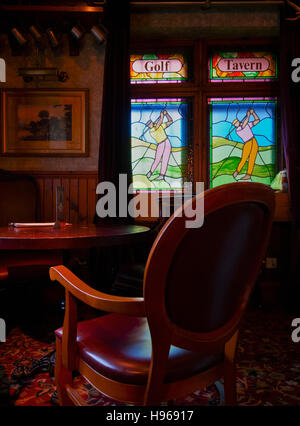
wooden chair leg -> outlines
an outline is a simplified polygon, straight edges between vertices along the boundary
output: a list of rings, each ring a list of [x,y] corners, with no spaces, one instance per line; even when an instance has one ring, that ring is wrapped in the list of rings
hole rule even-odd
[[[60,406],[72,406],[74,405],[70,399],[66,390],[66,385],[72,386],[72,372],[64,367],[62,363],[62,344],[60,340],[56,339],[56,353],[55,374],[55,378],[58,396]]]
[[[230,365],[227,362],[225,366],[224,377],[224,388],[225,400],[225,404],[230,406],[235,405],[237,404],[236,387],[236,372],[235,365],[234,363]]]
[[[147,406],[156,405],[160,405],[163,400],[164,402],[164,397],[162,389],[162,386],[168,361],[168,357],[170,348],[170,343],[166,340],[159,345],[152,344],[152,348],[153,348],[149,374],[148,381],[146,388],[144,399],[144,405]],[[160,360],[160,363],[156,362],[156,358]]]
[[[225,405],[237,405],[236,384],[236,368],[235,363],[237,342],[238,336],[238,330],[226,344],[224,354],[225,358],[224,359],[224,381]]]

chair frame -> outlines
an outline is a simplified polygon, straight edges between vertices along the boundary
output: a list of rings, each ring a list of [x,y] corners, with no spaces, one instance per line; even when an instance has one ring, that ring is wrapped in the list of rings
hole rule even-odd
[[[76,370],[101,392],[115,400],[138,405],[154,405],[181,397],[212,384],[224,376],[225,405],[236,405],[236,370],[235,363],[239,324],[246,307],[252,289],[259,273],[270,235],[275,205],[274,193],[268,186],[245,182],[224,185],[207,191],[198,195],[189,203],[195,203],[198,198],[205,197],[205,216],[223,207],[244,202],[254,202],[264,206],[266,210],[265,219],[265,233],[262,238],[262,244],[256,254],[256,263],[248,277],[243,298],[233,316],[218,329],[206,333],[188,331],[171,322],[167,314],[164,299],[165,288],[169,266],[178,245],[189,229],[185,228],[185,218],[180,207],[167,221],[158,235],[151,249],[146,266],[144,278],[144,298],[124,297],[106,294],[93,289],[82,281],[62,265],[50,268],[50,279],[59,281],[66,289],[66,307],[62,341],[57,338],[56,379],[60,405],[87,405],[72,385],[72,372]],[[146,385],[133,385],[121,383],[102,376],[81,359],[78,353],[76,340],[77,332],[77,299],[92,307],[102,311],[140,317],[147,316],[152,342],[152,356]],[[211,351],[224,350],[224,361],[201,373],[180,381],[165,383],[164,378],[171,345],[194,351]],[[163,254],[164,262],[159,262],[160,268],[154,267]]]

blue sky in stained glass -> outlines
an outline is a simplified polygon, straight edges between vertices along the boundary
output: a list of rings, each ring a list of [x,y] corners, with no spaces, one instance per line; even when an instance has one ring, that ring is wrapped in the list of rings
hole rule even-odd
[[[187,127],[186,122],[188,106],[186,102],[180,101],[173,101],[157,101],[133,102],[131,105],[131,136],[142,140],[146,142],[155,144],[156,143],[150,134],[149,129],[146,124],[150,119],[154,122],[158,119],[162,110],[166,109],[168,113],[173,119],[173,123],[165,130],[173,148],[183,147],[187,145]]]
[[[241,138],[236,134],[235,129],[232,123],[235,119],[242,121],[246,116],[248,110],[253,108],[261,121],[256,126],[252,128],[253,133],[257,140],[259,146],[269,146],[275,144],[276,134],[276,123],[275,119],[276,115],[276,101],[258,101],[254,100],[252,101],[236,101],[238,102],[231,101],[227,102],[221,101],[212,101],[213,107],[211,112],[212,128],[212,136],[220,136],[236,142],[243,142]],[[254,117],[250,117],[250,121],[254,120]]]

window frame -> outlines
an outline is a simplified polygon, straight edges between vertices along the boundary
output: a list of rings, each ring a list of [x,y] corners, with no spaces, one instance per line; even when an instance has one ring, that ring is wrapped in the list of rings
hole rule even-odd
[[[207,99],[217,97],[271,97],[277,99],[277,171],[284,169],[284,160],[283,149],[280,142],[280,111],[279,82],[280,78],[279,71],[277,81],[237,82],[209,82],[208,65],[209,55],[212,50],[237,50],[240,45],[244,49],[250,49],[275,51],[277,58],[277,70],[279,66],[279,43],[277,38],[255,39],[230,39],[177,40],[164,42],[147,40],[132,44],[130,48],[130,54],[147,53],[163,53],[168,50],[175,53],[182,53],[189,52],[191,62],[187,64],[190,76],[186,82],[174,83],[130,84],[130,92],[131,98],[159,98],[164,97],[177,98],[181,97],[191,99],[193,116],[191,120],[193,124],[190,134],[189,144],[193,151],[193,161],[192,172],[193,182],[204,182],[205,189],[209,188],[210,182],[209,121],[209,111]]]

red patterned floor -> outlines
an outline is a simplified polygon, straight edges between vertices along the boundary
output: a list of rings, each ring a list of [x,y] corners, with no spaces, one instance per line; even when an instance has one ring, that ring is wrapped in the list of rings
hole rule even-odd
[[[293,343],[291,337],[291,322],[293,318],[283,313],[265,313],[259,309],[247,313],[241,329],[238,353],[237,376],[238,404],[250,406],[261,405],[267,406],[300,405],[300,344]],[[7,337],[6,343],[0,344],[0,405],[33,406],[53,406],[57,404],[53,374],[48,355],[54,351],[55,345],[51,342],[41,341],[26,334],[19,328],[14,328]],[[214,384],[208,388],[194,393],[183,399],[175,401],[175,405],[219,405],[219,394]],[[78,388],[82,396],[92,405],[122,405],[102,395],[83,380],[76,379]],[[22,378],[21,372],[28,373],[37,363],[44,356],[43,372],[39,372],[32,377]]]

